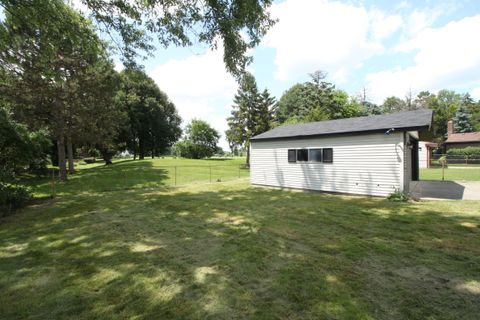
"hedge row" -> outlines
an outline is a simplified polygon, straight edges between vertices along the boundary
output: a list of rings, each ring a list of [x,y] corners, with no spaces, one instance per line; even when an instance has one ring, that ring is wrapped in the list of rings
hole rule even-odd
[[[480,147],[467,147],[465,148],[460,148],[448,149],[447,151],[447,155],[467,156],[473,156],[480,157]]]

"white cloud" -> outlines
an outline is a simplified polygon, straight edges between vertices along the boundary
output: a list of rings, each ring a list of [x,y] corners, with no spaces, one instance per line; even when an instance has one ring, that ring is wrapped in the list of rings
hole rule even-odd
[[[426,28],[415,37],[401,46],[399,50],[407,52],[415,50],[414,65],[404,68],[398,66],[391,69],[369,74],[367,80],[369,87],[373,88],[373,93],[377,102],[390,95],[402,96],[410,89],[414,91],[427,90],[435,91],[444,88],[454,88],[474,85],[480,83],[480,43],[472,40],[472,34],[480,34],[480,15],[468,17],[458,21],[453,21],[442,27],[436,28]]]
[[[399,30],[402,24],[402,16],[387,14],[377,9],[367,10],[364,6],[323,0],[287,0],[281,3],[274,4],[271,9],[272,15],[280,20],[268,33],[261,45],[276,49],[274,62],[277,67],[275,77],[279,80],[291,80],[319,68],[334,75],[339,75],[338,79],[332,79],[338,82],[346,79],[348,72],[369,58],[384,51],[381,41],[386,39]]]
[[[480,87],[476,87],[478,88],[472,89],[470,93],[473,99],[478,100],[480,100]]]
[[[183,120],[185,126],[192,118],[199,118],[207,121],[221,133],[222,137],[220,144],[226,150],[228,146],[224,138],[224,132],[227,128],[226,118],[230,113],[230,104],[236,91],[237,85],[234,79],[225,69],[222,52],[222,48],[220,45],[218,50],[208,50],[204,53],[199,55],[193,55],[183,59],[174,59],[170,60],[164,64],[158,66],[149,74],[159,86],[161,90],[167,93],[169,97],[175,104]]]
[[[424,29],[431,26],[442,13],[442,9],[439,7],[434,8],[430,8],[419,10],[417,9],[410,13],[406,20],[407,20],[405,25],[407,33],[414,35]]]
[[[381,11],[377,10],[371,10],[370,14],[372,21],[372,28],[373,38],[376,40],[382,40],[387,38],[395,32],[401,28],[403,21],[402,17],[398,14],[392,15],[388,15]]]

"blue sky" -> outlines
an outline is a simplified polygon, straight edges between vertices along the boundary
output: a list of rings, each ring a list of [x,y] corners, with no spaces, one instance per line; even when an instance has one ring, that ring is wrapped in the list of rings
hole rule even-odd
[[[271,9],[272,15],[280,20],[269,32],[258,47],[251,51],[254,61],[248,69],[255,75],[260,89],[267,88],[278,99],[284,91],[296,83],[308,81],[308,73],[319,69],[328,72],[328,80],[351,95],[357,95],[365,86],[369,100],[379,103],[386,97],[392,95],[403,97],[409,91],[415,94],[423,90],[437,91],[444,88],[471,93],[476,99],[480,99],[480,15],[480,0],[446,1],[425,0],[421,1],[358,0],[342,1],[320,0],[284,0],[275,2]],[[158,48],[153,57],[143,62],[146,71],[169,96],[176,105],[186,125],[193,117],[206,120],[222,133],[227,129],[226,118],[230,113],[232,102],[237,86],[234,80],[224,69],[221,51],[215,52],[204,46],[195,46],[188,48]],[[222,137],[221,146],[227,150],[227,142]],[[74,5],[80,0],[73,0]]]
[[[266,36],[260,45],[251,52],[255,60],[249,68],[256,78],[260,89],[266,88],[278,98],[287,89],[297,82],[307,81],[309,71],[322,70],[328,73],[328,80],[352,95],[357,95],[364,86],[371,101],[380,102],[389,95],[405,96],[410,90],[414,93],[424,90],[436,91],[445,88],[471,93],[475,98],[480,99],[480,45],[477,40],[480,33],[480,2],[476,0],[454,1],[352,1],[285,0],[276,2],[270,10],[280,21]],[[224,70],[221,52],[212,52],[207,47],[196,46],[189,48],[158,48],[154,58],[145,61],[146,71],[170,97],[177,106],[186,124],[193,117],[207,120],[223,134],[227,127],[225,119],[230,113],[233,96],[236,90],[236,82]],[[226,149],[227,143],[222,138],[221,145]]]

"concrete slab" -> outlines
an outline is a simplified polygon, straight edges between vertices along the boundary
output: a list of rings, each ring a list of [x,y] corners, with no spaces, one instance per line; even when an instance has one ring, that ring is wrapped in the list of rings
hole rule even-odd
[[[480,200],[480,181],[412,181],[410,185],[410,192],[413,197],[423,199],[437,199],[460,200]]]

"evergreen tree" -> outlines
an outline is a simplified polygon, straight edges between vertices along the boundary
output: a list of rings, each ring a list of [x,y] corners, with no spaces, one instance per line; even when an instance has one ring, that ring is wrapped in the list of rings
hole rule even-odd
[[[236,148],[241,147],[247,149],[247,157],[246,162],[249,166],[249,148],[250,138],[254,136],[270,129],[272,117],[272,109],[275,99],[271,97],[267,90],[260,94],[254,77],[249,73],[245,73],[240,82],[240,86],[237,93],[234,98],[233,110],[231,112],[231,117],[227,118],[229,128],[226,132],[226,136],[232,151]]]
[[[473,130],[472,125],[471,127],[470,120],[471,116],[464,105],[461,105],[457,110],[453,122],[454,120],[454,124],[455,132],[457,133],[461,133],[472,132]]]
[[[255,132],[260,133],[266,132],[271,128],[273,119],[273,114],[276,103],[275,97],[271,96],[267,89],[264,89],[260,96],[259,106],[257,112],[258,112],[257,117],[257,126]]]

